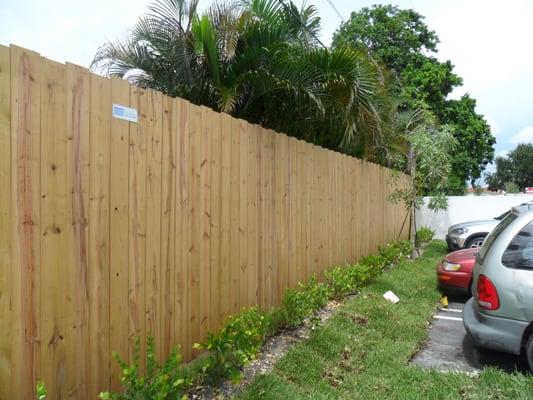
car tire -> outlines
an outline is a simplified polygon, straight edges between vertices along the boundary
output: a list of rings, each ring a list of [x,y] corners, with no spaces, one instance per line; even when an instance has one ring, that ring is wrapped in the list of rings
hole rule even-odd
[[[486,237],[486,235],[478,235],[471,238],[469,238],[465,245],[465,248],[477,248],[481,247],[481,246],[484,241]]]
[[[525,353],[527,362],[530,370],[533,371],[533,333],[531,333],[527,341],[525,348]]]

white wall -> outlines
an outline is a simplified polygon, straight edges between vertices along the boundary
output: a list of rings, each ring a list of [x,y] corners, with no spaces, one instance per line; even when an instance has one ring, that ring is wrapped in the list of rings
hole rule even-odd
[[[417,229],[422,226],[427,226],[436,231],[435,237],[439,239],[444,239],[449,226],[458,223],[475,220],[484,219],[489,219],[498,216],[512,207],[527,201],[533,201],[533,195],[516,194],[512,195],[476,196],[472,195],[464,196],[448,196],[448,209],[444,211],[435,212],[427,208],[430,197],[424,197],[424,205],[417,211],[416,218]]]

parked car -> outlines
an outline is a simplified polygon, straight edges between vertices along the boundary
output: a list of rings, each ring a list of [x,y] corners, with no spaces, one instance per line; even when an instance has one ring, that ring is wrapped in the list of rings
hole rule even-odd
[[[473,297],[465,304],[463,312],[463,322],[466,330],[476,344],[480,346],[517,355],[524,352],[530,368],[533,372],[533,204],[527,204],[514,208],[498,225],[487,238],[480,250],[473,271],[473,285],[476,289]]]
[[[479,251],[479,248],[472,248],[455,251],[450,253],[438,264],[436,269],[438,284],[443,293],[452,295],[456,294],[467,295],[471,295],[472,276],[472,272],[476,257]]]
[[[447,244],[450,251],[466,248],[480,248],[486,237],[498,224],[503,218],[509,214],[509,211],[506,212],[492,219],[484,220],[471,221],[453,225],[449,227],[446,237]]]

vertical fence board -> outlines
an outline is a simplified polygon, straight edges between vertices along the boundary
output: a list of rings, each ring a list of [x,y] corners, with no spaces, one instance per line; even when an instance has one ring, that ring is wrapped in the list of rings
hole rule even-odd
[[[63,289],[74,303],[74,313],[73,318],[68,320],[73,330],[73,340],[68,343],[68,362],[67,367],[75,371],[75,379],[68,391],[69,395],[81,398],[86,398],[89,378],[89,334],[88,330],[89,320],[88,252],[89,182],[89,132],[90,80],[88,70],[72,64],[67,64],[67,108],[69,112],[67,120],[68,143],[67,150],[67,176],[69,195],[70,227],[68,236],[68,253],[67,261],[72,272],[68,274],[69,282],[68,288]]]
[[[176,219],[175,223],[176,235],[174,274],[173,282],[174,288],[175,306],[174,327],[173,334],[180,338],[178,342],[181,346],[184,357],[191,358],[191,346],[192,337],[190,333],[190,328],[192,312],[189,305],[191,290],[189,283],[192,278],[190,264],[192,259],[193,243],[191,232],[192,215],[190,208],[194,206],[191,189],[193,181],[191,177],[192,165],[190,148],[192,127],[189,119],[193,114],[188,103],[177,98],[173,103],[173,111],[176,115],[177,121],[177,150]]]
[[[12,313],[11,308],[12,293],[11,270],[12,266],[11,253],[11,220],[12,216],[11,199],[12,195],[11,174],[11,84],[10,51],[8,47],[0,46],[0,186],[2,190],[0,197],[0,326],[3,327],[0,337],[0,399],[7,399],[12,398],[11,391],[11,372],[12,352],[11,341],[12,327],[11,323]]]
[[[311,273],[319,276],[319,260],[320,250],[319,233],[320,229],[319,218],[319,203],[318,205],[319,197],[319,171],[318,160],[319,151],[317,146],[312,145],[310,149],[310,157],[309,161],[310,173],[310,186],[309,184],[310,194],[309,201],[311,202],[310,211],[310,236],[309,243],[311,250]]]
[[[317,233],[319,276],[322,276],[322,269],[326,262],[326,244],[325,239],[327,234],[326,229],[326,202],[325,198],[327,190],[326,186],[327,184],[326,175],[327,171],[325,170],[326,166],[325,162],[326,152],[317,149],[317,160],[316,162],[318,167],[317,176],[317,204],[318,224],[320,228]]]
[[[306,142],[300,141],[301,149],[301,161],[300,165],[301,171],[301,210],[301,218],[302,224],[301,237],[302,259],[301,259],[303,274],[303,279],[307,279],[311,276],[310,269],[310,260],[309,253],[310,249],[309,242],[309,232],[310,222],[309,207],[310,203],[309,184],[309,174],[310,170],[309,161],[310,156],[308,150],[309,146]]]
[[[276,239],[279,228],[276,224],[276,211],[277,203],[276,190],[277,184],[276,153],[276,136],[273,131],[270,131],[268,136],[269,140],[270,152],[269,162],[270,164],[269,171],[271,180],[268,193],[269,199],[269,213],[267,217],[269,226],[269,235],[270,233],[269,244],[271,249],[270,262],[270,269],[271,273],[270,280],[270,284],[269,303],[270,307],[277,307],[279,303],[277,296],[277,286],[279,270],[278,261],[278,250],[276,246]]]
[[[232,148],[232,120],[230,116],[224,113],[221,118],[220,146],[221,152],[220,168],[221,172],[220,191],[220,244],[221,250],[219,267],[221,271],[219,284],[220,286],[220,317],[222,322],[223,318],[230,314],[232,309],[231,302],[232,293],[231,284],[231,269],[232,265],[231,252],[231,202],[232,182],[231,178]]]
[[[247,197],[246,207],[247,231],[247,242],[246,246],[247,252],[247,258],[246,271],[247,279],[245,283],[248,293],[245,305],[247,307],[257,304],[258,300],[257,294],[258,280],[257,276],[258,258],[257,237],[258,239],[257,224],[257,198],[258,194],[257,185],[259,181],[258,176],[258,154],[257,150],[258,142],[258,126],[247,124],[247,128],[246,133],[248,142],[247,161],[247,173],[248,175],[246,183]]]
[[[110,350],[116,352],[124,359],[128,359],[129,325],[129,307],[128,296],[129,268],[128,255],[129,221],[128,217],[129,209],[129,148],[130,126],[132,131],[136,129],[135,124],[116,118],[111,118],[110,154],[110,248],[110,287],[109,291],[110,305]],[[128,106],[130,105],[130,91],[127,82],[114,77],[111,81],[111,89],[112,103]],[[121,370],[116,362],[111,361],[111,389],[116,390],[120,387],[118,378]]]
[[[71,285],[68,274],[72,271],[68,251],[69,238],[73,233],[71,229],[71,207],[68,178],[67,147],[69,143],[67,127],[67,94],[66,69],[64,65],[50,61],[44,61],[43,68],[44,77],[41,87],[41,190],[41,270],[41,295],[49,300],[41,304],[41,335],[44,345],[41,349],[41,363],[48,368],[43,369],[42,379],[50,383],[50,392],[58,394],[58,397],[66,397],[73,388],[73,383],[67,373],[74,365],[69,349],[75,346],[73,326],[75,313],[73,299],[70,293]]]
[[[130,91],[130,105],[138,111],[138,123],[130,126],[129,151],[129,229],[129,259],[128,301],[129,319],[129,356],[133,357],[136,339],[139,338],[141,371],[145,367],[146,341],[145,305],[146,281],[146,184],[147,159],[146,155],[147,149],[147,92],[143,89],[131,86]]]
[[[357,232],[356,208],[357,202],[357,175],[356,177],[357,165],[356,160],[350,158],[349,171],[349,178],[348,182],[349,188],[349,197],[348,197],[350,212],[349,244],[350,248],[350,257],[352,262],[356,262],[358,259],[357,243],[358,239]]]
[[[201,338],[200,328],[201,322],[201,317],[200,300],[201,296],[200,287],[200,245],[202,238],[202,227],[200,191],[201,190],[200,181],[201,149],[202,112],[200,107],[189,105],[191,122],[189,132],[189,178],[190,183],[189,188],[189,202],[188,229],[190,233],[188,251],[189,256],[187,266],[187,272],[189,284],[187,289],[188,293],[188,318],[187,323],[189,328],[188,333],[189,338]]]
[[[208,108],[201,106],[201,134],[200,138],[201,144],[199,172],[200,174],[200,195],[199,214],[200,220],[199,253],[199,280],[200,302],[200,312],[199,316],[200,328],[200,341],[205,338],[209,329],[210,321],[210,247],[211,223],[211,142],[210,138],[213,130],[213,115]]]
[[[295,163],[294,162],[295,170],[294,190],[291,192],[294,193],[295,214],[295,230],[294,232],[295,236],[294,240],[295,246],[296,262],[295,266],[297,270],[296,278],[297,282],[305,282],[305,272],[303,244],[302,239],[303,223],[304,225],[302,205],[303,197],[303,177],[304,175],[302,157],[302,143],[299,139],[294,141],[295,149],[294,147]]]
[[[249,153],[248,155],[250,145],[248,131],[248,124],[241,120],[239,123],[239,175],[240,179],[239,190],[239,262],[240,269],[239,284],[239,308],[244,307],[248,304],[249,296],[249,292],[253,289],[248,286],[248,237],[248,212],[248,189],[249,167],[248,163]]]
[[[109,224],[110,212],[110,148],[111,126],[111,81],[91,74],[90,81],[90,169],[89,186],[90,190],[89,201],[89,324],[90,347],[89,352],[90,360],[89,365],[90,371],[89,398],[93,399],[102,391],[108,388],[109,382],[110,356],[109,333],[109,307],[110,301],[109,294],[110,272],[109,258],[110,246]]]
[[[211,149],[210,170],[210,177],[211,181],[210,186],[210,202],[211,206],[210,215],[210,226],[211,232],[209,238],[210,251],[209,270],[210,291],[209,295],[210,303],[209,314],[211,318],[209,322],[208,329],[212,331],[216,329],[220,324],[222,304],[221,289],[221,278],[222,274],[221,257],[221,138],[221,115],[218,113],[212,113],[210,128]]]
[[[177,179],[176,175],[177,165],[177,144],[180,133],[177,126],[177,110],[174,100],[168,97],[164,96],[162,100],[162,130],[161,191],[161,254],[161,273],[160,300],[161,307],[159,315],[160,320],[160,334],[159,341],[161,349],[160,354],[161,359],[169,356],[173,345],[174,327],[174,318],[176,318],[174,281],[176,277],[174,272],[176,260],[176,247],[180,246],[176,239],[176,210],[180,209],[176,195]]]
[[[256,247],[256,258],[257,262],[256,271],[256,299],[255,303],[259,305],[260,308],[264,309],[264,300],[263,295],[265,291],[266,272],[264,266],[265,252],[266,248],[263,233],[264,214],[265,210],[263,186],[265,179],[263,157],[267,157],[266,153],[263,148],[266,142],[264,138],[265,130],[259,126],[254,126],[256,128],[256,153],[257,159],[256,164],[257,168],[256,183]]]
[[[146,204],[146,240],[145,283],[146,287],[145,296],[145,305],[146,335],[160,341],[161,326],[163,322],[161,318],[161,287],[162,283],[161,244],[162,239],[161,232],[162,184],[162,157],[163,101],[162,94],[153,90],[148,90],[146,94],[147,99],[146,114]],[[162,352],[162,346],[157,346],[156,351],[157,358],[161,360]]]
[[[262,308],[266,310],[270,308],[272,295],[271,291],[272,283],[272,228],[271,219],[272,197],[271,199],[272,187],[272,133],[264,129],[260,129],[260,172],[261,176],[259,189],[260,189],[259,203],[261,212],[260,217],[260,243],[261,247],[259,252],[261,269],[260,272],[261,281],[260,294],[260,304]]]
[[[241,238],[240,201],[241,186],[240,175],[240,142],[241,138],[240,127],[240,121],[236,119],[231,119],[231,133],[230,131],[231,149],[230,182],[230,282],[231,287],[230,294],[230,313],[238,313],[241,296],[240,291],[240,280],[241,274],[240,265],[240,242]]]
[[[276,191],[276,197],[278,201],[276,202],[275,223],[277,227],[276,247],[277,251],[277,274],[278,276],[276,297],[280,303],[289,280],[288,271],[288,211],[288,140],[287,136],[283,135],[276,135],[275,139]]]
[[[38,54],[11,45],[11,102],[12,202],[13,224],[12,229],[12,360],[11,367],[12,393],[23,398],[33,398],[35,394],[33,384],[39,376],[40,352],[40,236],[40,170],[41,166],[40,153],[40,103],[42,74],[41,67],[41,60]]]
[[[299,268],[297,256],[297,246],[296,241],[298,220],[296,220],[297,212],[297,146],[296,148],[297,139],[289,137],[288,142],[288,196],[288,205],[289,209],[288,214],[288,272],[289,270],[288,277],[289,277],[288,286],[293,287],[297,284]]]

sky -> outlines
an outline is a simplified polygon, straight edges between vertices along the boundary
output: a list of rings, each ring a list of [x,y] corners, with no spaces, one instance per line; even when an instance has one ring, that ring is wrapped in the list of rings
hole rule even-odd
[[[496,155],[504,155],[520,143],[533,143],[533,54],[531,50],[530,31],[533,18],[533,0],[393,0],[381,2],[397,5],[402,8],[412,8],[426,17],[426,23],[440,38],[437,57],[442,60],[451,60],[455,67],[455,72],[464,79],[464,84],[450,95],[456,98],[467,92],[477,100],[477,112],[485,116],[497,140],[495,147]],[[62,62],[67,61],[88,67],[97,48],[108,40],[114,40],[123,36],[145,10],[149,0],[1,0],[0,25],[0,45],[14,44],[34,50],[47,58]],[[318,8],[322,21],[321,40],[327,45],[331,43],[331,37],[342,21],[327,0],[307,0],[307,4],[313,4]],[[331,0],[344,20],[348,19],[351,12],[379,2],[363,0]],[[212,0],[200,0],[201,7],[207,7]],[[298,5],[302,0],[295,0]]]

